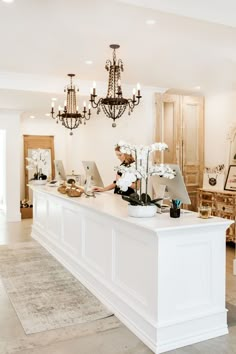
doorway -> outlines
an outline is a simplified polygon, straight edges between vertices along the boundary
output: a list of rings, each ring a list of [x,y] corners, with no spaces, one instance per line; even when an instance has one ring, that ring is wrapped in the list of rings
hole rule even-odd
[[[49,152],[48,156],[49,160],[48,162],[49,166],[48,174],[47,175],[50,180],[50,178],[54,179],[55,174],[54,161],[54,136],[46,136],[28,135],[24,135],[24,164],[25,186],[25,198],[28,200],[30,196],[29,193],[29,189],[27,185],[29,181],[32,176],[32,172],[25,167],[29,164],[28,163],[27,158],[31,158],[34,151],[38,149],[43,150]]]

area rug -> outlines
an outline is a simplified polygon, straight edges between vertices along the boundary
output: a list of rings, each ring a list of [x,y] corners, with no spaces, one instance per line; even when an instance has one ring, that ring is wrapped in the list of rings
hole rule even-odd
[[[40,245],[36,241],[19,243],[8,246],[0,246],[0,275],[12,304],[13,305],[26,334],[30,334],[77,324],[96,320],[107,317],[112,315],[83,285]]]

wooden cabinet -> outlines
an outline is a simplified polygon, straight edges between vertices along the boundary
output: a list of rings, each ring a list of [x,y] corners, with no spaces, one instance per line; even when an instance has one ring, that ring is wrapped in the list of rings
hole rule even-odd
[[[212,215],[236,221],[236,192],[226,191],[215,191],[204,189],[198,189],[198,205],[207,205],[211,206],[212,210]],[[228,229],[226,235],[226,242],[236,242],[235,231],[235,221]]]
[[[169,148],[166,152],[160,153],[156,155],[157,162],[177,164],[180,166],[192,204],[188,208],[192,210],[197,210],[197,189],[202,187],[204,160],[204,98],[200,96],[188,96],[168,94],[156,94],[157,118],[156,141],[161,141],[167,143]]]

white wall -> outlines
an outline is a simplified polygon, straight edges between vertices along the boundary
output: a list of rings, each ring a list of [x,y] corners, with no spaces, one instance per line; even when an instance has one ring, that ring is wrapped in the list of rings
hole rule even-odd
[[[20,169],[20,112],[16,112],[5,110],[0,110],[0,129],[5,130],[6,134],[6,159],[5,182],[5,208],[7,221],[18,221],[21,219],[20,210],[20,177],[19,173]]]
[[[227,164],[228,156],[229,140],[227,140],[227,135],[231,125],[236,125],[236,92],[226,92],[222,94],[206,95],[205,100],[205,166],[212,166],[224,163]]]
[[[112,124],[112,120],[108,118],[101,111],[99,115],[97,115],[95,110],[92,111],[92,116],[85,126],[80,126],[74,133],[72,137],[67,134],[68,158],[69,163],[68,166],[70,171],[73,169],[76,173],[85,174],[81,163],[82,160],[94,160],[97,164],[103,180],[105,184],[110,184],[114,179],[115,174],[114,167],[120,164],[116,157],[114,151],[115,144],[120,140],[123,140],[131,143],[140,144],[149,144],[154,141],[155,131],[155,109],[154,94],[152,90],[145,89],[147,90],[142,90],[143,98],[140,103],[129,116],[127,112],[119,119],[116,122],[117,126],[113,129]]]

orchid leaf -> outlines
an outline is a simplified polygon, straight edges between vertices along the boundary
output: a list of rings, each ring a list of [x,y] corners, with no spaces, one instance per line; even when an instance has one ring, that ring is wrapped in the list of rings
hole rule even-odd
[[[151,198],[148,194],[142,193],[140,199],[142,200],[145,205],[149,205],[151,202]]]

